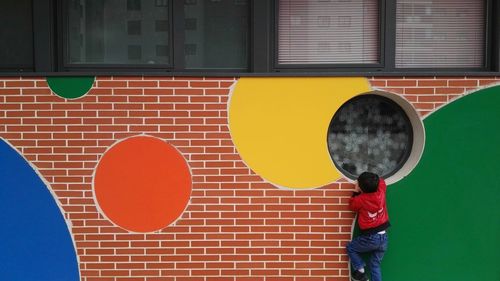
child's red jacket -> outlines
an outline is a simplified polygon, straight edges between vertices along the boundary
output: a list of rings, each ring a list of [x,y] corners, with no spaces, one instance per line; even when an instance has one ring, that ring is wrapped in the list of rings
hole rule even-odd
[[[350,209],[358,213],[358,224],[362,233],[365,234],[370,234],[385,230],[390,226],[388,213],[386,203],[386,193],[387,187],[384,180],[380,178],[377,191],[373,193],[368,193],[354,194],[350,201]]]

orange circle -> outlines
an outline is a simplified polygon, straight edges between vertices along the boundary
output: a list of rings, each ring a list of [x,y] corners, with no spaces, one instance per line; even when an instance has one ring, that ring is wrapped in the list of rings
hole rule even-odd
[[[158,230],[167,226],[177,219],[183,212],[189,200],[191,191],[191,177],[189,168],[184,158],[174,147],[159,139],[148,136],[138,136],[129,138],[114,145],[106,152],[99,162],[94,177],[94,191],[97,202],[103,213],[113,222],[121,227],[131,231],[140,232],[149,232]]]

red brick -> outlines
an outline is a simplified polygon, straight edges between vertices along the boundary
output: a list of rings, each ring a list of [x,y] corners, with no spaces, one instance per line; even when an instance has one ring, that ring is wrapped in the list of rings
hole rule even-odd
[[[66,131],[66,127],[65,126],[53,125],[38,125],[37,127],[36,125],[37,131],[42,132],[62,132]]]
[[[50,120],[52,121],[45,124],[49,124],[51,123],[55,125],[66,125],[77,124],[81,124],[83,123],[82,118],[77,117],[73,117],[69,118],[68,117],[64,118],[53,118],[52,120],[48,118],[36,118],[39,120],[37,124],[44,124],[46,123],[41,121]],[[23,121],[28,119],[25,118]]]
[[[407,94],[419,95],[424,94],[434,94],[434,88],[405,88],[404,93]]]
[[[68,140],[67,143],[68,146],[96,146],[97,144],[98,143],[94,140]]]
[[[21,91],[20,89],[0,89],[0,95],[4,96],[11,95],[20,95]]]
[[[52,110],[50,111],[37,111],[36,114],[39,117],[66,117],[66,111],[59,110],[59,111]],[[72,117],[72,115],[68,115],[68,117]],[[71,113],[70,111],[69,113]]]
[[[144,255],[144,250],[142,249],[120,249],[120,248],[115,250],[117,255]]]
[[[52,108],[50,104],[22,104],[22,109],[25,110],[50,110]],[[18,106],[20,105],[15,105]]]
[[[28,126],[22,125],[24,126],[8,126],[6,127],[7,131],[12,132],[34,132],[36,128],[35,126]]]
[[[445,95],[432,95],[427,96],[419,96],[418,99],[419,102],[446,102],[448,99],[449,98]]]
[[[174,94],[177,95],[203,95],[204,90],[202,89],[193,89],[177,88],[179,89],[175,89]]]
[[[95,103],[85,103],[83,104],[82,105],[82,109],[85,110],[108,110],[112,109],[112,105],[111,104]]]
[[[413,87],[417,86],[417,81],[415,80],[408,80],[404,79],[406,80],[387,80],[387,87]]]
[[[205,92],[206,95],[228,95],[229,93],[229,89],[206,89]]]
[[[103,126],[98,126],[98,131],[103,132],[108,132],[106,131],[112,132],[125,131],[127,130],[127,126],[117,125],[101,125]]]
[[[403,98],[405,98],[407,101],[412,102],[416,102],[418,99],[419,95],[404,95]]]
[[[495,84],[500,83],[500,79],[482,79],[480,80],[479,81],[479,86],[483,86]]]
[[[219,82],[215,81],[192,81],[189,83],[191,87],[196,88],[215,88],[219,87]]]
[[[202,104],[193,104],[187,103],[189,104],[175,104],[175,110],[202,110],[204,109],[204,105]]]
[[[476,80],[450,80],[449,79],[448,84],[450,87],[477,87],[478,85],[478,81]]]
[[[219,110],[221,111],[226,109],[227,107],[227,103],[220,102],[222,103],[218,104],[206,104],[205,106],[206,110]]]
[[[176,88],[187,87],[189,86],[189,82],[187,81],[159,81],[159,87],[172,88]]]
[[[130,96],[129,95],[128,100],[130,103],[151,103],[155,104],[158,103],[158,97],[156,96]],[[166,109],[169,109],[174,108],[172,107],[168,108]],[[144,108],[144,105],[143,106]]]
[[[7,104],[3,103],[5,104],[0,104],[0,110],[4,110],[6,111],[11,110],[15,111],[16,110],[20,110],[21,108],[21,104]]]
[[[99,276],[99,271],[95,270],[81,270],[81,275],[86,277],[89,276]],[[112,278],[106,278],[101,277],[97,278],[86,278],[86,280],[91,281],[114,281],[114,279]]]
[[[421,110],[419,109],[433,109],[435,108],[434,104],[430,103],[415,103],[413,104],[417,109]]]
[[[159,263],[149,262],[146,264],[137,264],[142,266],[146,265],[146,268],[149,269],[168,269],[173,268],[176,266],[172,263]],[[163,279],[160,279],[162,280],[168,280],[167,277],[162,277]],[[126,268],[130,268],[128,267],[123,267]],[[156,280],[160,280],[159,278]],[[173,276],[172,278],[174,278]],[[139,269],[139,266],[138,267]]]
[[[80,104],[69,104],[71,103],[66,104],[60,103],[62,104],[52,104],[52,110],[80,110],[82,109],[82,105]]]
[[[49,96],[54,96],[49,88],[23,88],[22,90],[22,94],[24,95]],[[57,99],[60,100],[61,100],[61,98]]]
[[[230,81],[232,82],[220,82],[220,87],[223,88],[227,88],[231,87],[234,83],[234,81]]]
[[[159,111],[160,117],[185,117],[189,116],[189,112],[187,111],[167,111],[161,110],[163,111]]]
[[[36,87],[48,87],[48,83],[44,80],[42,81],[35,81],[36,83],[35,82]]]
[[[145,104],[144,107],[145,110],[170,110],[174,109],[174,105],[173,104],[161,103],[153,103],[151,104]]]
[[[97,83],[97,87],[108,88],[126,88],[127,86],[127,82],[125,81],[102,81],[98,80]]]
[[[142,95],[143,93],[143,89],[138,89],[120,88],[116,88],[118,89],[113,89],[113,94],[118,95],[122,95],[127,96],[132,95]],[[130,81],[129,85],[131,83]]]
[[[371,80],[370,83],[372,87],[386,87],[386,81],[384,80]]]
[[[396,88],[392,87],[390,88],[385,88],[382,90],[389,92],[399,94],[404,94],[405,90],[405,88]]]
[[[94,132],[97,130],[97,126],[87,125],[71,125],[67,126],[67,131],[70,132]]]
[[[42,148],[35,147],[31,148],[25,148],[23,149],[23,153],[30,154],[43,154],[52,153],[52,149],[50,148]],[[1,135],[4,136],[4,134]],[[49,134],[48,134],[49,136],[51,135]],[[38,135],[37,133],[36,135]]]
[[[118,262],[120,263],[116,263],[116,269],[144,269],[146,268],[146,264],[142,263],[134,262]],[[130,280],[134,280],[134,278],[130,278],[128,276],[125,280],[129,281]],[[144,281],[144,279],[142,278],[135,278],[135,280]],[[119,280],[121,279],[116,279]]]
[[[113,91],[113,89],[105,88],[99,88],[93,87],[93,89],[92,87],[87,95],[94,95],[92,96],[99,95],[105,95],[103,96],[111,95]]]
[[[191,111],[190,115],[194,117],[217,117],[219,116],[219,112],[217,111],[210,111],[206,110],[200,111],[192,110],[194,111]]]
[[[49,95],[47,96],[36,96],[36,100],[37,104],[39,102],[43,103],[44,102],[51,102],[55,103],[57,102],[61,102],[63,99],[55,95]]]
[[[138,111],[133,110],[129,111],[129,116],[132,117],[158,117],[158,112],[156,111]]]
[[[31,96],[6,96],[6,102],[11,103],[33,103],[35,102],[35,98]]]
[[[444,87],[448,86],[448,81],[446,80],[419,80],[418,82],[418,86],[423,87]]]
[[[101,276],[110,276],[114,277],[121,276],[129,276],[129,271],[127,270],[103,270],[101,271],[100,272]]]
[[[6,81],[5,83],[5,87],[26,88],[29,87],[34,87],[35,85],[34,81]]]
[[[97,117],[97,113],[96,111],[88,110],[86,111],[68,111],[67,114],[67,117]],[[62,113],[66,113],[66,112],[62,111]],[[47,116],[53,116],[48,114]],[[62,116],[64,116],[63,114]]]
[[[158,87],[158,81],[128,81],[128,86],[133,88],[136,87],[140,88],[144,88],[148,87],[149,88],[154,87]]]
[[[133,132],[157,132],[159,127],[160,126],[148,125],[138,125],[140,126],[131,125],[130,127],[129,125],[129,130]]]
[[[461,94],[465,93],[465,89],[463,88],[436,88],[436,94]]]
[[[204,122],[205,121],[201,118],[175,118],[175,124],[180,125],[197,124],[203,124]]]
[[[0,137],[7,139],[21,139],[24,134],[20,133],[22,132],[10,133],[6,133],[4,132],[0,134]],[[0,126],[0,131],[5,131],[5,126]],[[25,148],[23,151],[23,153],[27,153]]]
[[[125,96],[111,96],[105,95],[107,96],[99,96],[98,98],[98,102],[101,103],[121,103],[119,102],[126,103],[127,101],[127,97]]]

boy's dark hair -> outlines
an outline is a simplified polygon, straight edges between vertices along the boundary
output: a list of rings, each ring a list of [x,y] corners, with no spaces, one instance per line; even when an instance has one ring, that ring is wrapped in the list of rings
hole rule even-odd
[[[379,176],[376,174],[369,172],[364,172],[358,176],[358,183],[361,190],[365,193],[372,193],[377,191],[378,189],[379,180]]]

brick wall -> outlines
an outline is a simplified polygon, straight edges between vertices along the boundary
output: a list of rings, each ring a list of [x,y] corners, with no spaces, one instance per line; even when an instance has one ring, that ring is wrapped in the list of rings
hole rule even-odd
[[[121,280],[174,280],[178,281],[193,280],[311,281],[348,281],[348,262],[344,247],[349,238],[354,215],[346,208],[350,195],[349,187],[343,180],[316,190],[281,190],[265,182],[246,167],[233,146],[227,126],[227,103],[231,85],[237,80],[233,78],[194,78],[98,77],[91,92],[84,97],[73,101],[62,99],[52,94],[43,78],[0,78],[0,136],[10,142],[32,163],[37,167],[54,192],[72,226],[71,230],[77,247],[82,280],[88,281]],[[192,198],[185,212],[176,223],[158,232],[144,234],[130,233],[112,224],[97,211],[92,192],[92,174],[103,152],[117,140],[144,133],[164,139],[179,149],[190,165],[193,178]],[[378,77],[369,79],[374,88],[404,95],[419,111],[423,116],[454,99],[479,87],[500,83],[500,77],[408,77]]]

